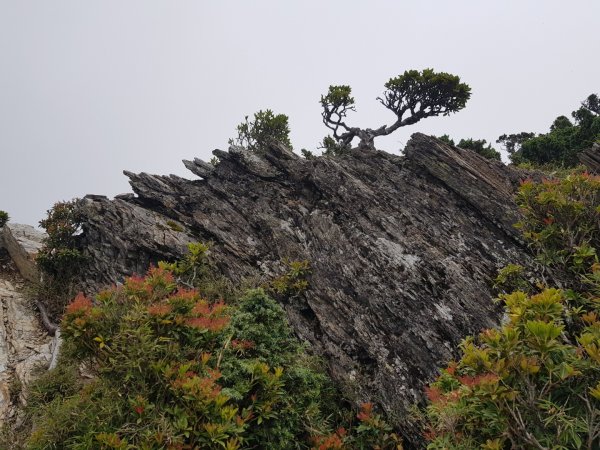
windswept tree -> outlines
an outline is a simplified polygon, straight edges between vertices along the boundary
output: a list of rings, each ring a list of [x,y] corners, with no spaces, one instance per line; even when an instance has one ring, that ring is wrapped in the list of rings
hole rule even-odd
[[[245,147],[254,152],[260,153],[264,152],[269,141],[274,140],[281,142],[291,149],[293,149],[289,138],[290,128],[289,130],[288,116],[284,114],[274,114],[272,110],[268,109],[264,111],[261,110],[255,113],[253,120],[249,120],[249,116],[245,116],[245,121],[237,125],[238,138],[228,140],[230,145],[239,145]]]
[[[332,132],[332,137],[328,136],[330,145],[334,141],[338,149],[349,149],[354,138],[359,138],[359,148],[374,148],[374,141],[376,137],[388,135],[401,127],[416,123],[422,119],[433,116],[448,115],[464,108],[471,94],[471,88],[466,84],[461,82],[458,76],[442,72],[437,73],[432,69],[426,69],[422,71],[414,70],[406,71],[401,75],[390,79],[385,85],[386,90],[377,99],[380,103],[395,114],[396,118],[395,122],[390,125],[384,125],[376,129],[352,127],[346,123],[348,112],[355,111],[355,101],[352,95],[351,87],[346,85],[334,85],[330,86],[327,94],[322,96],[320,102],[323,108],[322,116],[323,122]]]
[[[522,143],[529,139],[535,137],[535,133],[531,132],[519,132],[521,133],[505,134],[499,136],[496,142],[502,145],[512,159],[512,155],[520,150]]]

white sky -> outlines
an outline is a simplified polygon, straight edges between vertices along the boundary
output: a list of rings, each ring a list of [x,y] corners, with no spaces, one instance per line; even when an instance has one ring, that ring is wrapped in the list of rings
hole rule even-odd
[[[244,116],[266,108],[289,115],[294,148],[314,149],[328,130],[321,123],[319,99],[331,84],[351,84],[359,111],[348,121],[354,125],[373,128],[394,121],[394,116],[375,100],[388,79],[408,69],[431,68],[456,74],[472,87],[473,96],[464,110],[450,117],[430,118],[375,142],[379,148],[397,153],[413,132],[495,140],[501,133],[524,131],[545,132],[556,116],[571,113],[588,94],[600,91],[600,0],[507,0],[359,1],[355,0],[173,1],[0,0],[0,209],[8,211],[16,222],[36,224],[54,202],[92,193],[112,196],[130,190],[122,169],[163,174],[174,173],[194,179],[179,161],[196,157],[209,160],[212,148],[224,148]]]

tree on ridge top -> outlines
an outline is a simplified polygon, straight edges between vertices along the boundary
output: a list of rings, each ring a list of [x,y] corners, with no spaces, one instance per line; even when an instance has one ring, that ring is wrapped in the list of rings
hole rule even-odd
[[[325,149],[334,153],[349,149],[352,142],[357,136],[360,140],[359,147],[374,149],[374,138],[390,134],[400,127],[416,123],[424,118],[441,115],[448,115],[464,108],[471,94],[471,88],[466,84],[461,82],[458,76],[443,72],[436,72],[432,69],[425,69],[421,72],[417,70],[406,71],[401,75],[391,78],[385,85],[386,90],[377,100],[396,115],[396,121],[390,125],[384,125],[376,129],[352,127],[346,124],[346,118],[349,111],[355,111],[355,101],[351,94],[351,87],[347,85],[334,85],[330,86],[327,94],[321,96],[320,102],[323,108],[322,117],[323,122],[332,132],[334,136],[327,136],[323,141]]]

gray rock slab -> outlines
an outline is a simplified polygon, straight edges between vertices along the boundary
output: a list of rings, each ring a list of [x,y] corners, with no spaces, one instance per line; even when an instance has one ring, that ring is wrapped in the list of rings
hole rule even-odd
[[[35,257],[43,245],[42,242],[46,234],[29,225],[8,223],[2,229],[2,244],[7,250],[22,276],[26,279],[33,282],[39,281],[39,274],[35,262]]]

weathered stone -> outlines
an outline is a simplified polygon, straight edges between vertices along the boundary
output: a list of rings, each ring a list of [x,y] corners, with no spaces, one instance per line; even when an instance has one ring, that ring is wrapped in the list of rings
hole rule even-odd
[[[213,152],[221,161],[200,180],[188,181],[161,176],[125,172],[137,197],[111,200],[87,198],[80,203],[84,218],[80,244],[90,263],[83,276],[88,291],[121,280],[127,274],[143,272],[151,261],[176,259],[184,254],[189,241],[212,241],[212,257],[218,268],[232,279],[281,273],[283,259],[308,260],[311,266],[310,287],[302,297],[284,305],[295,333],[328,361],[331,374],[351,390],[357,402],[371,400],[398,419],[397,425],[409,442],[419,441],[419,430],[405,418],[409,406],[423,399],[423,385],[434,377],[438,367],[456,355],[457,344],[464,336],[499,323],[500,307],[492,302],[491,281],[500,268],[511,262],[528,266],[533,264],[512,225],[519,217],[512,197],[519,173],[500,164],[491,162],[473,152],[452,147],[418,133],[409,142],[405,157],[360,148],[338,158],[302,159],[281,145],[272,145],[264,155],[244,154],[240,149]],[[167,226],[174,220],[182,232]]]
[[[36,314],[24,296],[19,292],[19,288],[4,278],[0,276],[0,427],[17,412],[17,406],[25,402],[24,389],[31,380],[35,368],[40,367],[47,368],[50,362],[52,353],[52,338],[40,327]]]
[[[35,282],[39,282],[39,274],[35,262],[35,257],[43,245],[42,242],[46,234],[29,225],[8,223],[2,229],[2,244],[8,251],[12,259],[18,268],[22,276],[29,281]]]
[[[592,147],[579,153],[578,157],[581,164],[585,165],[590,171],[596,174],[600,174],[600,143],[593,143]]]

